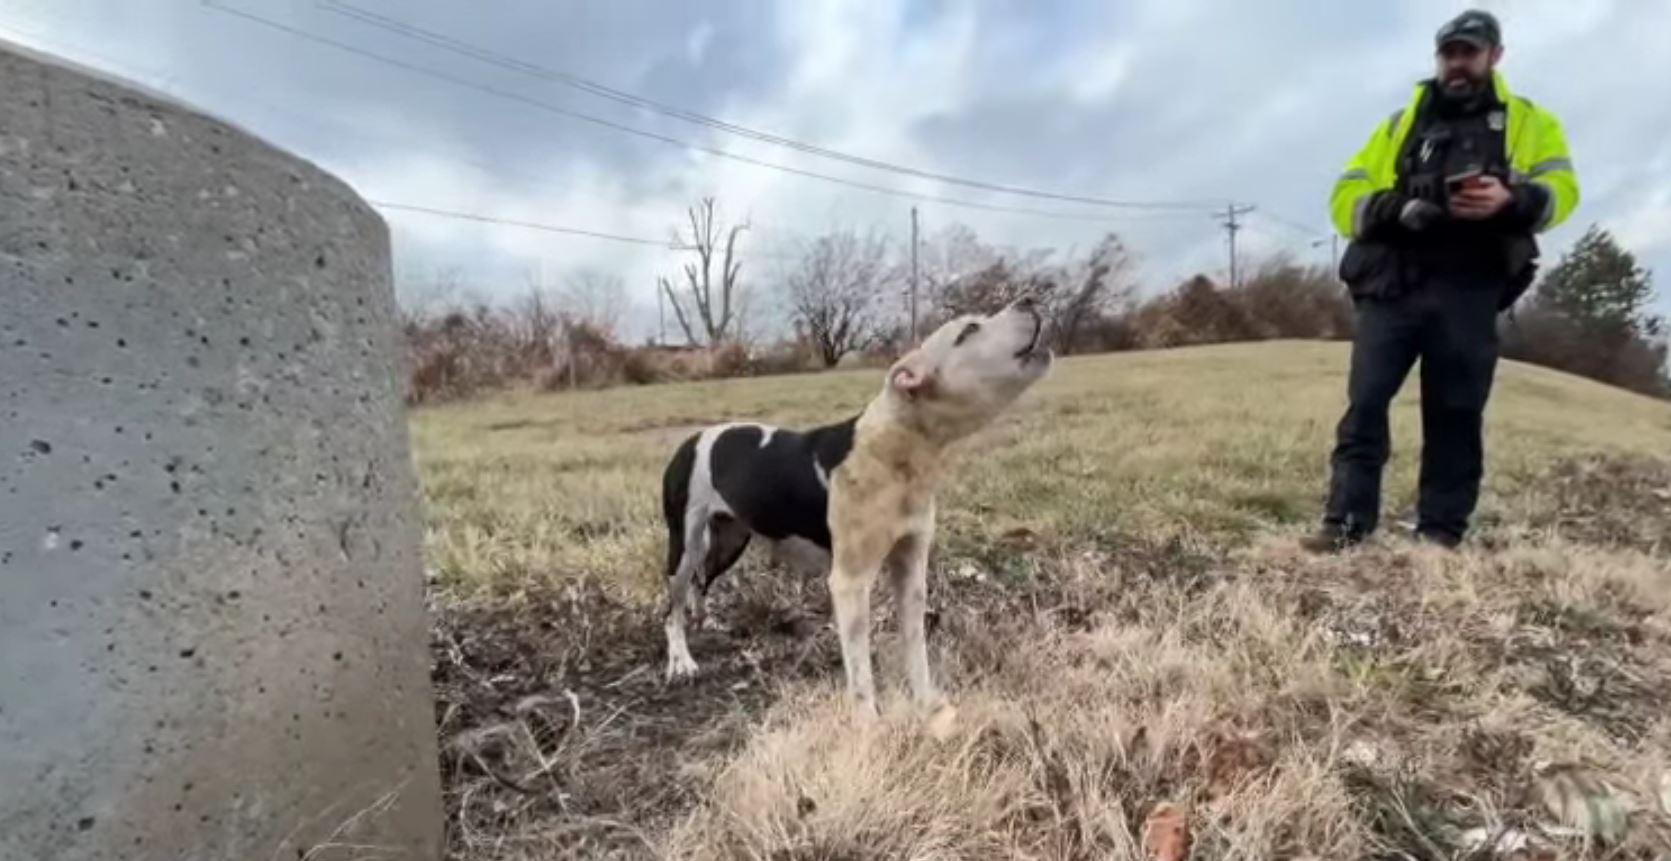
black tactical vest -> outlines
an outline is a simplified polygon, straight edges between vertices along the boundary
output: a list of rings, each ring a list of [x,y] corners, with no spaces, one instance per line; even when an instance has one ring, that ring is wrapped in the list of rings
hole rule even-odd
[[[1507,108],[1489,93],[1479,98],[1478,104],[1459,108],[1446,103],[1434,88],[1429,91],[1398,161],[1400,191],[1412,197],[1429,200],[1443,208],[1448,208],[1447,179],[1473,171],[1495,176],[1507,186],[1510,177],[1506,148]],[[1412,263],[1424,270],[1441,269],[1487,276],[1502,274],[1502,227],[1491,222],[1474,222],[1444,218],[1411,242]]]

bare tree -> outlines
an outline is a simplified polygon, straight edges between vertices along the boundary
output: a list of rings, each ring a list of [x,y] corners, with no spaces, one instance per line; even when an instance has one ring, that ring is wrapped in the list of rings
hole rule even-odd
[[[795,322],[816,347],[825,366],[834,366],[845,353],[868,346],[878,333],[880,305],[891,279],[886,259],[886,239],[874,233],[863,238],[848,229],[821,236],[806,246],[796,267],[788,275],[785,281]]]
[[[922,300],[928,306],[944,310],[958,302],[948,294],[953,292],[959,282],[999,262],[1003,255],[999,250],[982,242],[973,230],[962,224],[953,223],[941,229],[936,236],[923,242],[920,248],[920,260]],[[924,331],[932,330],[932,325],[924,325]]]
[[[1131,279],[1131,257],[1117,235],[1105,234],[1083,258],[1052,263],[1053,249],[1016,250],[985,245],[970,229],[955,225],[943,232],[930,251],[929,290],[941,319],[969,313],[989,313],[1025,295],[1037,300],[1045,318],[1047,336],[1054,349],[1067,354],[1079,348],[1085,332],[1131,300],[1136,288]]]
[[[538,366],[550,366],[559,352],[562,336],[566,323],[561,301],[556,297],[534,277],[530,277],[528,293],[508,310],[508,319],[518,347],[531,362]]]
[[[406,267],[397,278],[397,297],[404,319],[409,321],[428,319],[465,304],[465,280],[462,270],[456,266],[437,267],[427,278]]]
[[[594,269],[584,268],[575,271],[567,278],[559,296],[564,314],[606,336],[614,338],[628,309],[624,282],[619,276]]]
[[[697,258],[683,267],[684,282],[677,288],[667,277],[658,278],[658,282],[689,342],[716,344],[736,336],[744,304],[738,280],[742,264],[735,253],[738,234],[749,228],[746,222],[725,228],[716,217],[714,199],[709,196],[688,210],[690,233],[688,238],[675,233],[674,241],[687,247]],[[719,266],[716,280],[715,263]]]
[[[1030,295],[1043,303],[1056,288],[1060,273],[1048,263],[1054,252],[1049,249],[1036,249],[1025,252],[987,245],[967,226],[953,224],[944,230],[930,247],[926,269],[926,285],[932,305],[941,319],[969,313],[989,313],[1023,295]],[[935,319],[924,330],[930,330]]]
[[[562,288],[548,288],[539,272],[529,272],[529,292],[507,311],[507,318],[519,345],[533,367],[559,371],[566,377],[568,387],[577,388],[589,365],[595,367],[597,355],[608,351],[616,342],[616,329],[625,313],[627,303],[623,281],[618,277],[595,269],[580,269],[566,276]]]
[[[1080,333],[1108,312],[1130,302],[1135,292],[1135,283],[1130,280],[1131,259],[1123,244],[1114,233],[1105,235],[1092,249],[1084,261],[1074,264],[1057,279],[1058,287],[1042,297],[1051,323],[1052,338],[1055,348],[1064,355],[1075,351]]]

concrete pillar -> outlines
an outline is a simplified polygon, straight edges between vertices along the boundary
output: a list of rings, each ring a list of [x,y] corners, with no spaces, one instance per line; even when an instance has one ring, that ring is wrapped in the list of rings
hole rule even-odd
[[[414,477],[397,380],[399,355],[386,226],[346,185],[303,161],[166,99],[0,44],[0,859],[291,860],[438,858],[442,833]]]

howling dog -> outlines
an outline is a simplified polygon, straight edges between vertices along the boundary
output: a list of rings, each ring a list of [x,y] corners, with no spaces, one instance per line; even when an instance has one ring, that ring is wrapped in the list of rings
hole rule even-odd
[[[946,323],[890,368],[882,389],[857,417],[801,433],[758,424],[733,423],[707,427],[680,444],[664,473],[663,510],[668,531],[666,629],[669,680],[692,675],[697,669],[686,642],[686,625],[702,623],[708,589],[737,561],[755,535],[771,543],[776,554],[827,575],[850,696],[860,714],[876,714],[869,641],[871,589],[879,573],[886,571],[896,596],[911,695],[919,705],[936,709],[942,701],[929,673],[924,632],[927,563],[935,526],[935,492],[947,473],[949,446],[987,425],[1051,368],[1053,355],[1039,343],[1044,324],[1034,300],[1022,299],[989,316],[964,316]]]

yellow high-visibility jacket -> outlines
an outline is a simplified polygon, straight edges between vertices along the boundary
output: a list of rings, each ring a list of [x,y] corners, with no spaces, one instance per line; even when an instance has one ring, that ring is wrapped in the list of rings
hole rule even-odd
[[[1549,191],[1543,215],[1532,229],[1540,233],[1565,221],[1579,203],[1579,185],[1561,125],[1553,114],[1510,92],[1500,72],[1493,72],[1493,83],[1497,96],[1507,109],[1505,142],[1512,183],[1534,181]],[[1377,125],[1369,139],[1348,164],[1334,186],[1330,202],[1331,219],[1336,229],[1349,240],[1360,235],[1366,208],[1375,192],[1392,189],[1397,183],[1397,161],[1429,90],[1426,82],[1417,85],[1408,105]]]

